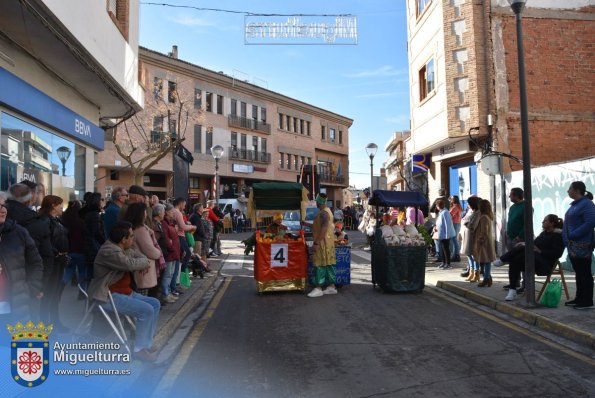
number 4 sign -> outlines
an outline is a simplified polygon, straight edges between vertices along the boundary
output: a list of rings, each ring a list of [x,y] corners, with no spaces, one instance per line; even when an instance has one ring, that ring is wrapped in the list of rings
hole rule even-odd
[[[271,268],[276,267],[288,267],[288,244],[271,244]]]

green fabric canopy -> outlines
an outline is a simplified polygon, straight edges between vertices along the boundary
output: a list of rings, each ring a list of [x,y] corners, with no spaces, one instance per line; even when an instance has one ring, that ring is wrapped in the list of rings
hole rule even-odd
[[[256,218],[256,210],[300,210],[304,215],[308,200],[308,191],[301,183],[285,183],[273,182],[271,183],[256,183],[252,185],[252,189],[250,193],[248,204],[248,216],[254,225]]]

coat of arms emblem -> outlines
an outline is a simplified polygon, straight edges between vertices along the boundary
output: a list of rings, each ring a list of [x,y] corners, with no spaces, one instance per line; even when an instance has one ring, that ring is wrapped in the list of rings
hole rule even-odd
[[[31,320],[24,325],[19,322],[14,326],[8,325],[8,331],[12,335],[11,348],[11,371],[13,380],[19,384],[26,387],[34,387],[39,385],[45,381],[49,374],[49,336],[53,329],[52,325],[45,326],[42,322],[36,325]]]

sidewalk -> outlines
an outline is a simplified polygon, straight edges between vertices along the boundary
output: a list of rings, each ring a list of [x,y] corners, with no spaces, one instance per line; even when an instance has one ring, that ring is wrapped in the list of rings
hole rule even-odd
[[[465,269],[466,258],[462,258],[463,262],[451,264],[455,267],[448,270],[439,270],[434,262],[427,262],[426,267],[426,285],[434,286],[496,310],[544,330],[560,336],[582,345],[595,349],[595,310],[576,310],[571,307],[564,306],[565,301],[574,299],[575,293],[575,281],[574,272],[564,270],[564,274],[569,293],[569,300],[565,296],[564,290],[562,290],[562,297],[557,308],[550,308],[539,305],[530,308],[526,303],[526,294],[518,295],[514,301],[504,301],[507,291],[502,287],[508,284],[508,266],[492,267],[493,286],[489,287],[479,287],[477,283],[471,283],[464,280],[459,274]],[[536,276],[536,297],[542,287],[546,277]]]

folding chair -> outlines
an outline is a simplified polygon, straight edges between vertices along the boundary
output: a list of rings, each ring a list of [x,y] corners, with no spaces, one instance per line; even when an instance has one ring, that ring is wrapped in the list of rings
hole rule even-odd
[[[560,275],[561,282],[564,290],[567,301],[570,298],[568,288],[566,283],[564,274],[563,269],[559,261],[557,261],[551,274],[547,276],[547,277],[538,295],[537,299],[538,303],[540,299],[548,284],[550,283],[552,275]]]
[[[101,313],[110,326],[113,331],[124,346],[129,354],[131,354],[130,344],[125,331],[121,320],[110,291],[108,291],[108,297],[111,304],[117,325],[105,309],[101,306],[99,302],[95,300],[91,301],[86,291],[79,284],[78,287],[79,291],[85,296],[85,315],[73,333],[73,335],[85,335],[81,332],[84,326],[90,327],[87,321],[95,309],[99,309]],[[136,329],[134,323],[130,317],[126,315],[125,318],[134,331]]]

